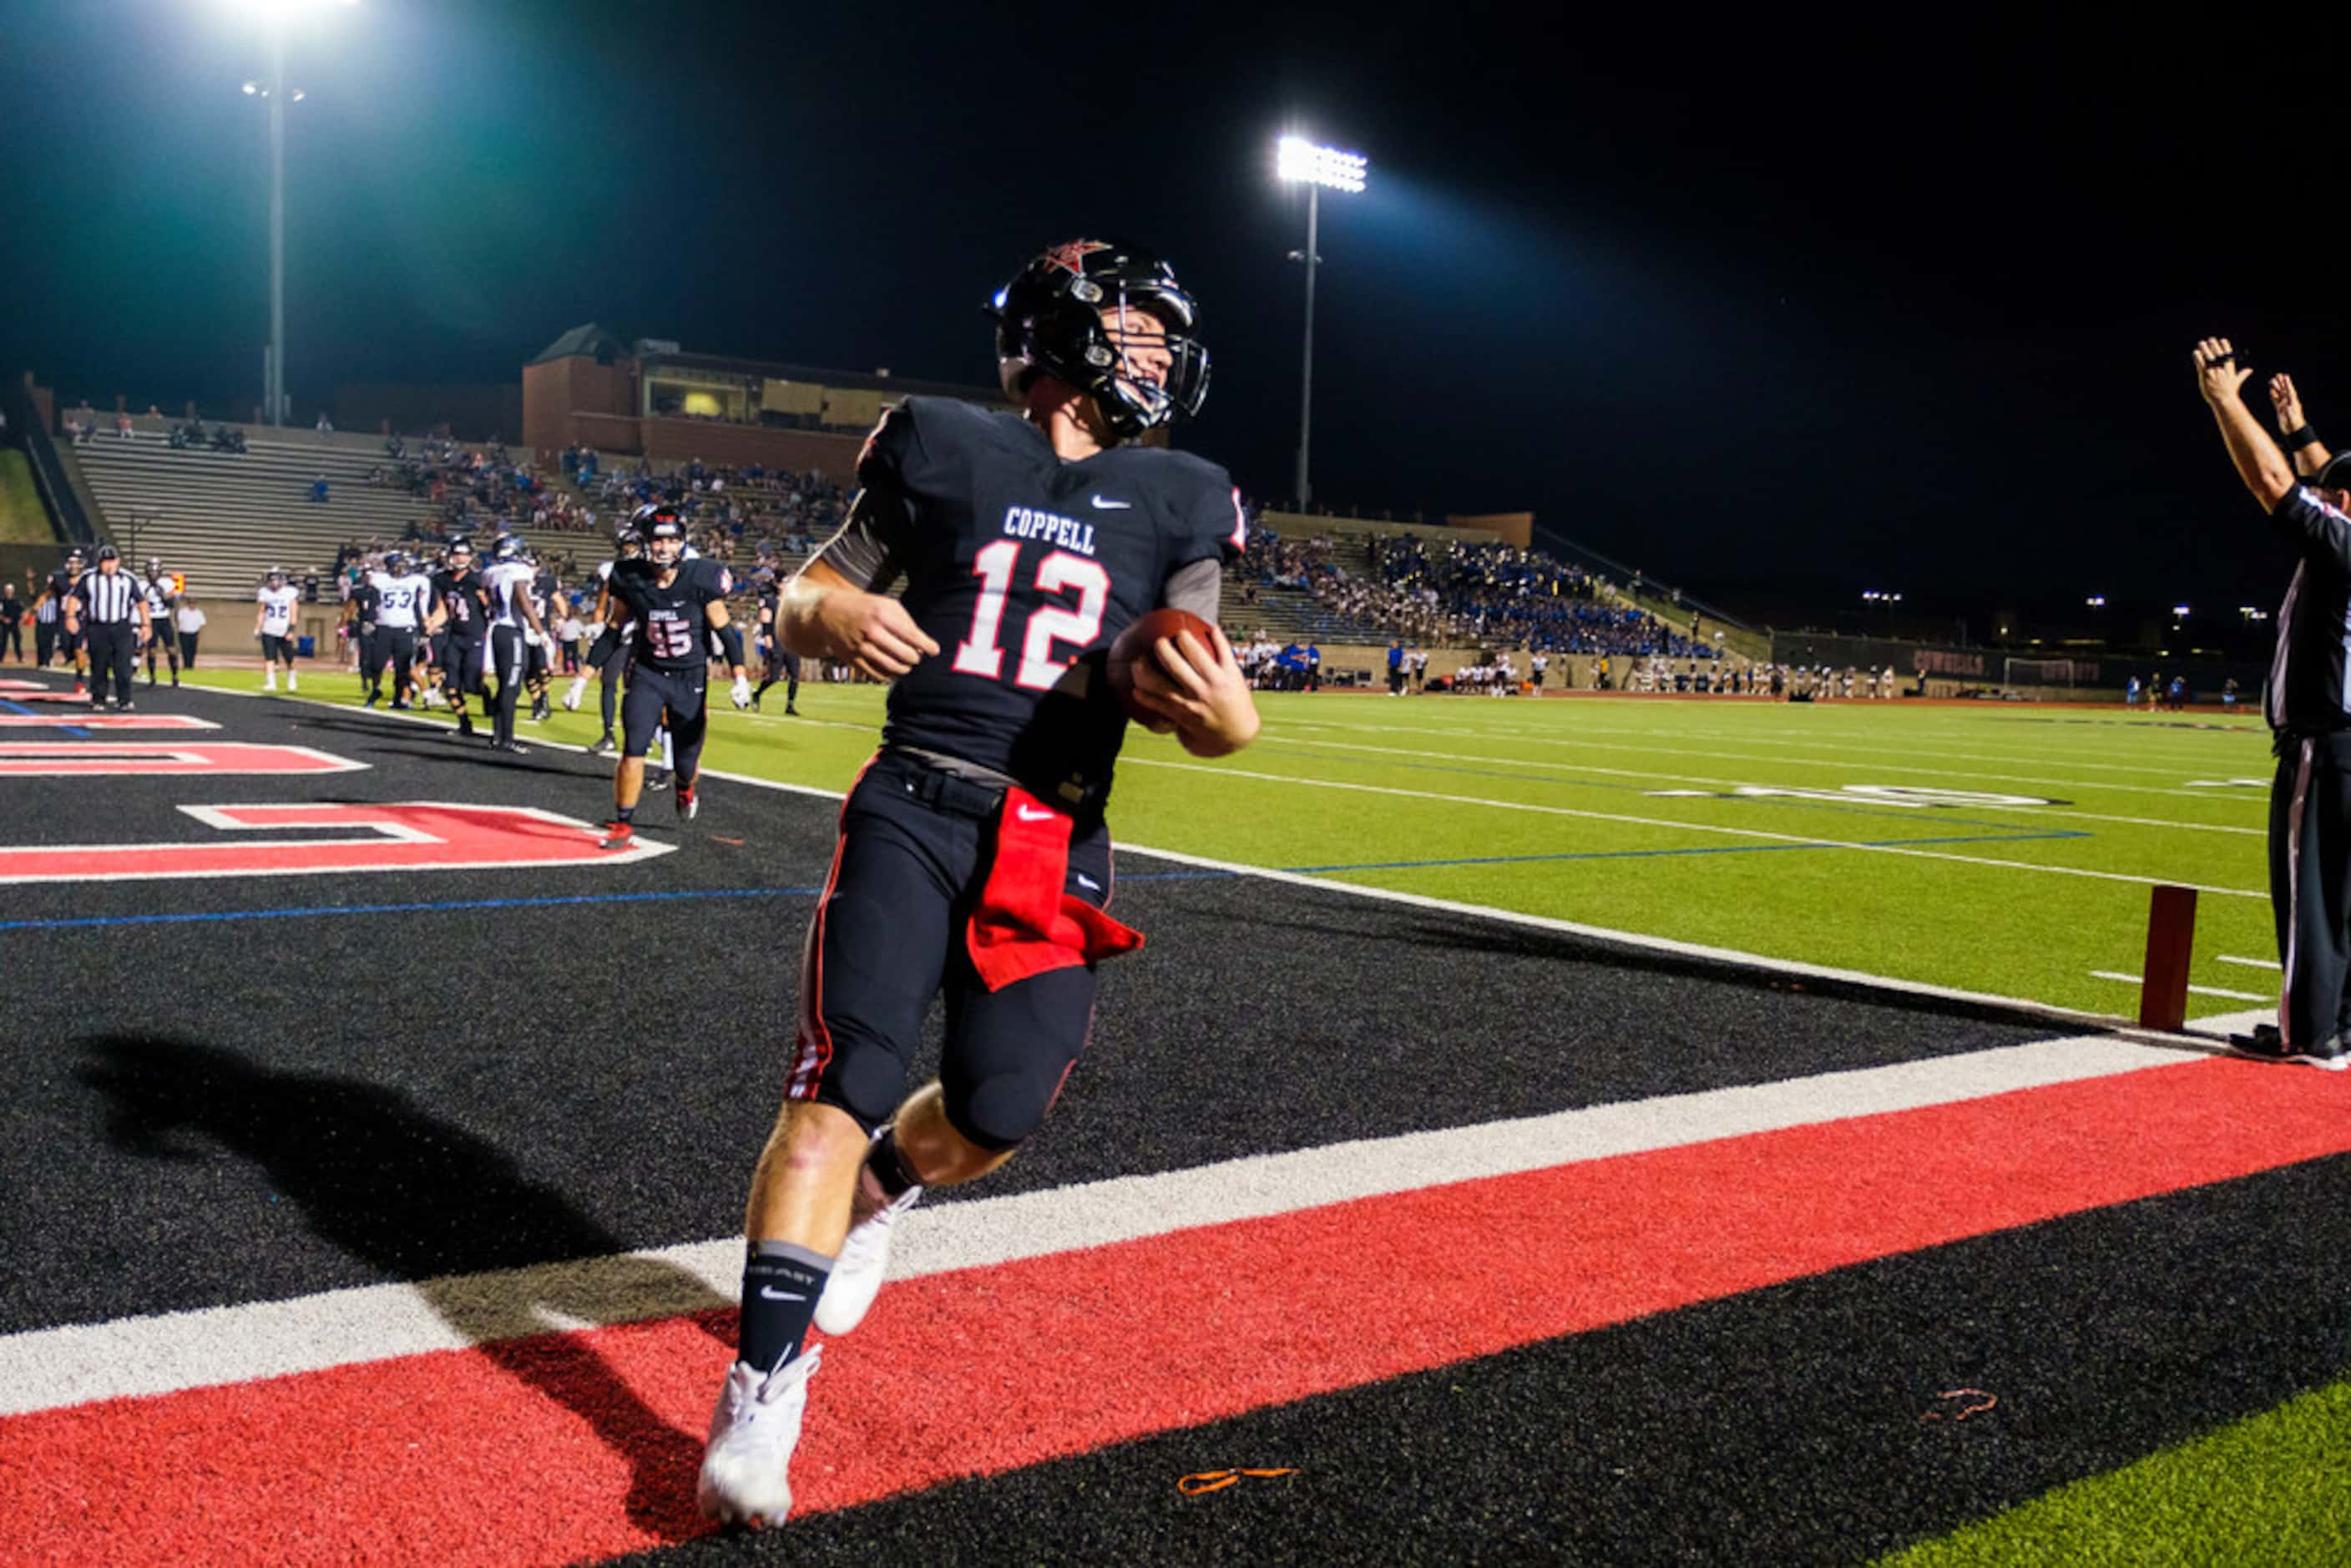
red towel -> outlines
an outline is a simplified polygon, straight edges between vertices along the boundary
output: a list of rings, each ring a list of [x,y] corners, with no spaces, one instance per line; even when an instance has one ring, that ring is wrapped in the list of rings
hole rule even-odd
[[[1008,789],[997,820],[994,860],[967,929],[967,949],[981,982],[990,992],[1042,972],[1096,962],[1143,947],[1144,937],[1064,889],[1072,819],[1019,789]]]

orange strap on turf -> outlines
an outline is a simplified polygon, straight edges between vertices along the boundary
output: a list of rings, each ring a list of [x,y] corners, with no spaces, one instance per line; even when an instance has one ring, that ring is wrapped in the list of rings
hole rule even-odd
[[[1196,1473],[1181,1478],[1177,1483],[1179,1492],[1186,1496],[1196,1496],[1218,1490],[1236,1484],[1241,1478],[1271,1478],[1297,1473],[1293,1468],[1278,1469],[1235,1469]]]

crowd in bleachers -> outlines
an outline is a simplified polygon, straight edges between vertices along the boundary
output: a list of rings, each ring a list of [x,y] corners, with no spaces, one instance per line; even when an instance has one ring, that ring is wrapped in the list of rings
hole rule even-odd
[[[805,556],[839,527],[849,497],[841,486],[820,475],[759,465],[711,465],[697,459],[661,471],[643,460],[607,471],[596,452],[574,447],[562,453],[562,465],[581,495],[594,497],[607,508],[624,514],[653,501],[666,498],[682,507],[698,549],[726,560],[747,560],[782,555]]]
[[[1604,580],[1545,554],[1499,542],[1426,541],[1411,535],[1367,541],[1377,587],[1359,598],[1400,618],[1390,629],[1426,637],[1438,630],[1453,638],[1550,653],[1714,658],[1717,648],[1682,635],[1644,610],[1614,600]]]

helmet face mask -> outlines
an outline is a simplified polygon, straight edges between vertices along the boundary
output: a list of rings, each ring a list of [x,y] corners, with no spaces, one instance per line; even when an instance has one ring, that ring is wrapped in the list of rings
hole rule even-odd
[[[1051,376],[1092,399],[1104,424],[1120,439],[1132,439],[1154,428],[1196,416],[1207,392],[1208,351],[1195,335],[1198,308],[1166,263],[1128,246],[1079,239],[1053,247],[1034,259],[996,297],[990,313],[997,321],[1000,380],[1008,397],[1024,402],[1037,376]],[[1168,361],[1162,382],[1144,374],[1133,357],[1144,344],[1164,348]],[[1165,334],[1114,330],[1111,324],[1133,316],[1147,318]]]
[[[685,530],[674,513],[663,509],[648,519],[646,544],[647,554],[655,565],[666,569],[675,566],[683,559],[685,542]]]

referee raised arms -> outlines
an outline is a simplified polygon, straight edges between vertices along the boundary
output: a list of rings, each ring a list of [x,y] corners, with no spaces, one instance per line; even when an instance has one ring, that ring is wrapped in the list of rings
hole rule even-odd
[[[2299,558],[2281,609],[2264,707],[2279,763],[2273,782],[2268,836],[2273,910],[2283,973],[2277,1022],[2231,1039],[2242,1054],[2339,1071],[2351,1062],[2346,1050],[2346,974],[2351,974],[2351,454],[2330,459],[2304,422],[2292,380],[2278,376],[2269,390],[2297,461],[2292,464],[2243,402],[2241,389],[2253,371],[2239,366],[2227,339],[2199,341],[2193,355],[2201,394],[2211,409],[2240,476],[2270,515],[2273,533]]]
[[[104,707],[110,678],[114,682],[116,708],[130,710],[136,649],[144,644],[148,631],[144,602],[145,589],[135,574],[121,570],[119,551],[110,545],[99,548],[96,568],[80,576],[65,605],[65,624],[68,636],[85,635],[94,668],[89,693],[92,708]]]

